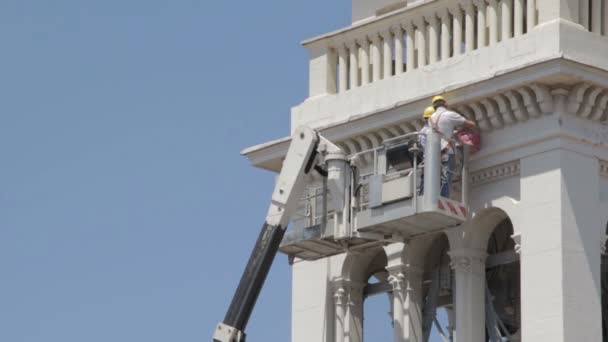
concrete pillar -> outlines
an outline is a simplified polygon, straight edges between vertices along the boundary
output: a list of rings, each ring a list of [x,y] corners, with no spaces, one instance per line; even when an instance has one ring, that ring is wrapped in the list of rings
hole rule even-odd
[[[447,9],[443,9],[439,14],[441,19],[441,59],[444,60],[450,58],[451,51],[450,40],[451,35],[450,34],[451,30],[450,19],[449,11]]]
[[[422,285],[423,277],[423,271],[421,267],[413,266],[414,265],[408,267],[406,275],[407,279],[406,284],[406,299],[404,305],[404,311],[406,315],[404,327],[406,329],[404,335],[407,342],[423,342],[422,324],[423,320],[422,310],[423,306],[423,289]]]
[[[360,40],[359,39],[358,43],[360,47],[360,55],[361,81],[361,85],[365,85],[370,83],[370,61],[369,57],[370,51],[370,44],[367,38],[364,38]]]
[[[386,79],[392,77],[393,68],[392,63],[393,65],[393,58],[392,48],[393,36],[389,28],[381,33],[382,37],[383,45],[383,60],[382,64],[383,72],[383,78]]]
[[[452,7],[448,8],[453,17],[453,55],[458,56],[462,54],[462,40],[463,36],[462,29],[463,17],[462,19],[463,14],[460,6],[457,4]]]
[[[513,33],[515,37],[522,35],[524,31],[524,0],[514,0],[514,24]]]
[[[464,7],[465,11],[465,51],[468,53],[475,49],[475,17],[476,13],[475,8],[472,1],[468,1]]]
[[[356,41],[351,41],[348,46],[350,55],[349,58],[350,63],[349,80],[349,89],[353,89],[359,86],[359,48]]]
[[[363,342],[363,292],[364,284],[350,281],[348,285],[348,297],[347,308],[345,318],[345,335],[344,342]]]
[[[422,67],[426,65],[427,56],[426,51],[427,53],[427,29],[425,20],[422,18],[420,18],[415,21],[416,29],[416,47],[418,51],[418,59],[417,64],[418,68]]]
[[[501,14],[501,41],[504,41],[512,37],[512,31],[511,16],[513,5],[512,0],[501,0],[501,6],[500,10]]]
[[[406,47],[406,66],[408,72],[416,68],[415,63],[415,29],[412,22],[408,22],[404,27],[405,31]]]
[[[488,14],[489,32],[489,46],[495,45],[498,41],[498,0],[489,0]]]
[[[402,27],[399,25],[392,27],[392,32],[394,36],[394,51],[395,59],[394,57],[395,69],[395,75],[401,75],[404,71],[404,50],[403,37],[404,33]]]
[[[332,94],[336,92],[336,83],[337,54],[335,50],[327,46],[319,44],[319,45],[309,47],[310,56],[309,67],[309,96],[312,97],[328,94]]]
[[[454,301],[454,307],[456,314],[456,341],[479,342],[485,342],[485,290],[486,286],[485,271],[485,261],[487,254],[485,250],[481,250],[464,248],[459,248],[448,251],[451,260],[451,266],[454,271],[455,282]]]
[[[600,240],[605,222],[601,222],[599,203],[599,163],[594,156],[585,154],[571,146],[567,148],[561,147],[521,159],[521,216],[518,221],[521,226],[521,265],[522,341],[602,341],[601,315]],[[575,118],[564,117],[564,125]],[[568,146],[566,140],[559,146]]]
[[[438,18],[434,14],[425,18],[427,22],[428,20],[429,26],[429,32],[428,36],[429,44],[429,64],[436,63],[439,59],[439,46],[440,26]]]
[[[377,34],[375,34],[370,37],[372,43],[371,47],[372,63],[372,82],[376,82],[380,80],[382,76],[381,77],[382,67],[382,38]]]
[[[487,7],[486,0],[475,0],[475,4],[477,8],[477,20],[478,24],[477,37],[477,48],[481,48],[487,45],[487,37],[486,33],[487,25]]]
[[[348,52],[346,46],[340,45],[338,48],[338,61],[339,67],[338,71],[339,77],[339,92],[345,92],[348,88]]]

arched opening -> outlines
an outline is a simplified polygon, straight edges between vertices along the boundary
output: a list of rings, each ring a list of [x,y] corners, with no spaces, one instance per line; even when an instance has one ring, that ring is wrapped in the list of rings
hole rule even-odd
[[[387,256],[384,250],[380,250],[371,260],[364,273],[366,281],[366,285],[363,292],[363,341],[390,341],[393,335],[392,328],[392,297],[390,284],[388,282],[389,273],[386,271],[387,261]]]
[[[608,342],[608,256],[606,252],[608,248],[608,241],[604,241],[604,245],[602,249],[601,262],[601,289],[602,311],[602,327],[603,341]],[[607,223],[605,232],[605,236],[608,236],[608,225]]]
[[[487,340],[491,342],[503,341],[506,337],[510,341],[520,341],[521,316],[520,267],[519,257],[515,250],[515,243],[513,239],[513,226],[509,218],[505,218],[495,227],[489,238],[487,246],[486,277],[487,284],[486,291],[486,324]]]
[[[453,341],[453,332],[455,324],[454,319],[454,302],[452,294],[453,293],[454,281],[453,273],[450,266],[450,258],[448,254],[449,248],[449,242],[446,236],[441,234],[434,242],[428,252],[425,261],[425,265],[423,281],[422,326],[423,341]]]

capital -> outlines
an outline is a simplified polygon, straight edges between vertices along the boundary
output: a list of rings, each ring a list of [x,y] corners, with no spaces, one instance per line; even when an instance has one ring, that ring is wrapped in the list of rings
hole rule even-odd
[[[483,251],[471,249],[461,249],[457,250],[449,251],[448,253],[451,258],[450,265],[454,271],[463,273],[482,274],[485,272],[485,262],[487,255],[487,253]]]
[[[402,34],[404,29],[403,28],[401,25],[393,25],[390,29],[390,30],[393,34],[397,36]]]
[[[370,42],[367,37],[362,38],[356,40],[357,44],[363,48],[368,48],[370,44]]]
[[[453,16],[460,16],[462,13],[462,9],[461,5],[457,2],[454,2],[453,4],[446,8]]]
[[[486,7],[487,5],[486,0],[473,0],[474,3],[477,7],[482,9]]]
[[[608,235],[607,235],[603,237],[601,247],[601,251],[602,255],[606,255],[608,253],[607,249],[608,249],[606,245],[608,241]]]
[[[371,34],[369,35],[369,39],[372,43],[376,44],[380,42],[382,37],[381,35],[383,34],[382,31],[381,33],[377,33]]]

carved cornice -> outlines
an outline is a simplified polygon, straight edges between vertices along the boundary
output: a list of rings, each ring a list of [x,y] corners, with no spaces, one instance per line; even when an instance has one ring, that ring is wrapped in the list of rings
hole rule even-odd
[[[515,177],[520,175],[520,164],[519,160],[518,160],[505,163],[477,171],[473,172],[470,177],[470,182],[471,186],[476,186],[500,180],[511,177]]]

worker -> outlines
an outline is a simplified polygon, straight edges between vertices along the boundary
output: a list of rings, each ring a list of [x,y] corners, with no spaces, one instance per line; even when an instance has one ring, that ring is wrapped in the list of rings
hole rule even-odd
[[[430,130],[429,119],[433,114],[435,112],[435,108],[431,106],[429,106],[424,110],[423,114],[423,118],[425,122],[424,126],[423,127],[420,131],[420,135],[418,137],[418,141],[423,151],[426,145],[426,136]]]
[[[475,122],[468,120],[460,114],[448,108],[447,102],[443,96],[435,96],[432,100],[432,104],[435,111],[429,119],[430,125],[434,130],[442,136],[441,143],[442,159],[441,196],[446,197],[450,197],[450,190],[452,183],[452,179],[455,169],[455,149],[452,142],[455,128],[464,127],[470,129],[476,129],[477,126]]]

